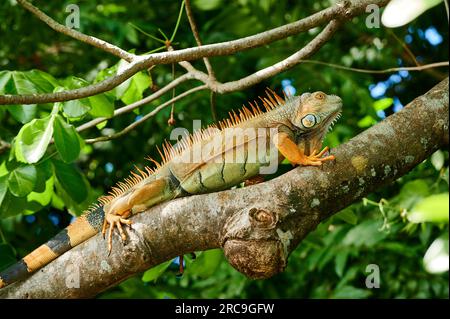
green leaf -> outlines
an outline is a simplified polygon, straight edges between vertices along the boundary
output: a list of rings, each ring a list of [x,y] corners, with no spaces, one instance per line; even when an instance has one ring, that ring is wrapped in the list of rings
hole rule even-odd
[[[367,220],[349,230],[342,241],[342,245],[359,247],[362,246],[368,247],[372,247],[380,241],[387,237],[387,233],[379,230],[382,225],[382,221]]]
[[[404,184],[399,194],[395,200],[399,202],[399,206],[405,209],[410,209],[419,201],[424,197],[429,196],[429,187],[426,181],[422,179],[417,179],[412,181],[411,181]]]
[[[378,100],[373,103],[373,108],[374,106],[375,111],[379,111],[384,110],[389,107],[393,104],[393,99],[391,98],[385,98]]]
[[[130,104],[139,100],[143,98],[143,92],[150,86],[151,82],[149,75],[141,71],[136,74],[132,77],[127,80],[116,87],[116,98],[120,99],[126,104]],[[118,66],[117,73],[121,72],[121,71],[127,67],[129,63],[121,59]]]
[[[35,202],[28,202],[26,197],[17,197],[12,194],[9,190],[6,194],[2,203],[0,206],[0,216],[3,218],[1,219],[22,214],[27,214],[35,212],[43,208],[39,203]]]
[[[9,71],[0,71],[0,94],[5,94],[5,87],[6,85],[9,81],[11,77],[11,72]]]
[[[48,93],[53,92],[54,88],[58,86],[58,82],[54,77],[49,74],[39,70],[30,70],[32,71],[23,72],[23,74],[33,85],[36,90],[41,93]]]
[[[54,184],[54,177],[52,176],[46,181],[45,182],[45,188],[43,192],[32,192],[27,195],[27,200],[30,202],[34,201],[38,203],[43,206],[44,206],[48,205],[51,201],[54,191],[53,192]]]
[[[126,39],[131,43],[136,46],[138,46],[139,43],[138,36],[137,32],[131,25],[127,24],[124,29]]]
[[[4,94],[21,94],[25,95],[38,93],[38,89],[28,78],[24,72],[12,71],[7,74],[3,73],[0,79],[3,87],[2,90]],[[34,118],[38,107],[34,104],[28,105],[12,105],[5,107],[13,117],[15,119],[21,123],[26,123]]]
[[[70,104],[69,110],[67,110],[69,113],[73,112],[72,116],[73,115],[78,115],[82,113],[88,108],[90,114],[95,117],[111,117],[114,111],[114,107],[113,100],[108,98],[108,97],[113,95],[110,93],[103,93],[97,95],[82,99],[78,100],[78,103],[74,102]],[[68,89],[75,89],[87,86],[90,83],[85,80],[74,76],[71,76],[63,80],[64,87]],[[64,108],[64,113],[66,110]]]
[[[69,163],[73,161],[78,158],[80,151],[80,144],[78,134],[75,128],[71,125],[66,123],[62,117],[58,115],[54,123],[54,138],[56,147],[60,155],[64,162]]]
[[[449,219],[449,193],[447,192],[445,193],[437,194],[429,196],[423,199],[414,206],[407,216],[408,220],[413,223],[432,222],[439,223],[443,222],[448,223]]]
[[[55,169],[55,173],[58,181],[62,187],[66,192],[75,202],[80,203],[85,200],[88,194],[85,183],[82,176],[78,170],[72,165],[67,164],[61,161],[53,160],[52,162]]]
[[[53,129],[54,115],[51,115],[42,119],[35,119],[23,126],[19,132],[15,142],[15,152],[16,158],[20,161],[30,163],[36,163],[41,159],[45,152],[53,134]]]
[[[147,282],[154,281],[161,276],[164,272],[169,266],[171,264],[172,260],[171,260],[164,262],[148,270],[143,274],[142,281]]]
[[[0,177],[0,206],[4,198],[7,191],[7,187],[8,183],[7,184],[8,176],[6,175]]]
[[[12,87],[10,87],[10,94],[33,94],[38,93],[38,89],[34,84],[34,83],[30,81],[25,72],[13,71],[12,72],[12,83]]]
[[[335,215],[338,218],[352,225],[356,225],[357,223],[357,217],[353,211],[349,208],[345,208],[347,209],[344,209]]]
[[[201,253],[186,270],[187,273],[197,275],[203,278],[206,278],[211,276],[215,273],[221,262],[223,258],[222,250],[218,249],[211,249],[213,250],[208,250]]]
[[[62,103],[62,107],[64,115],[69,118],[77,118],[81,117],[87,113],[92,108],[88,105],[83,103],[78,100],[70,100],[72,101],[67,101]]]
[[[196,8],[202,11],[205,11],[214,10],[220,7],[221,6],[223,1],[221,0],[195,0],[193,3]]]
[[[346,263],[348,258],[349,252],[348,250],[345,250],[337,252],[335,259],[335,271],[338,276],[341,277],[343,276]]]
[[[443,167],[445,158],[443,153],[441,150],[437,150],[436,152],[432,154],[431,158],[431,162],[437,171],[438,171]]]
[[[34,166],[36,167],[37,173],[37,177],[36,184],[33,190],[33,191],[38,192],[43,192],[45,188],[45,184],[48,179],[52,176],[53,176],[53,172],[52,168],[51,163],[49,160],[45,160]]]
[[[335,290],[332,297],[334,299],[349,299],[366,298],[371,295],[371,291],[368,289],[355,288],[355,287],[349,285],[345,285]]]
[[[6,108],[12,116],[14,119],[23,124],[27,123],[32,120],[35,116],[37,111],[37,105],[11,105],[6,107]]]
[[[114,112],[114,106],[113,102],[109,99],[108,98],[106,94],[100,94],[98,95],[92,96],[88,98],[89,102],[91,106],[91,110],[88,112],[94,117],[102,117],[109,118],[113,116]]]
[[[30,193],[34,189],[36,182],[37,175],[36,168],[32,165],[28,165],[26,166],[20,166],[13,170],[10,174],[8,178],[8,188],[12,194],[18,197],[22,197]]]
[[[371,116],[370,115],[366,115],[366,116],[357,122],[357,124],[358,126],[363,128],[373,126],[371,125],[376,124],[376,120]]]

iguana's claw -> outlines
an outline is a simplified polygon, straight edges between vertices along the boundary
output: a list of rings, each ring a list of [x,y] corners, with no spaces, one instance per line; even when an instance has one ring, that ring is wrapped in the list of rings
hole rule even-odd
[[[103,238],[105,238],[105,235],[107,231],[107,227],[109,223],[108,242],[108,250],[109,254],[108,255],[111,253],[112,249],[112,238],[114,227],[117,227],[119,233],[123,242],[125,242],[127,238],[121,224],[125,224],[130,226],[132,223],[130,220],[122,218],[121,216],[108,213],[106,213],[105,216],[103,224],[102,231]]]
[[[323,150],[318,153],[317,154],[317,150],[315,150],[309,155],[305,157],[303,165],[311,165],[318,166],[322,165],[323,162],[332,160],[336,159],[334,155],[330,155],[323,157],[322,156],[328,152],[329,148],[327,145]]]

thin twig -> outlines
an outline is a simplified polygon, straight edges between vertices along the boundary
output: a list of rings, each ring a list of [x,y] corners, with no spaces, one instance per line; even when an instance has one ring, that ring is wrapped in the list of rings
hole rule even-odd
[[[328,66],[333,68],[356,72],[362,73],[375,74],[381,74],[394,72],[401,71],[420,71],[432,68],[449,66],[449,62],[447,61],[433,63],[424,65],[408,67],[396,67],[380,70],[363,69],[359,68],[348,67],[341,65],[314,60],[302,60],[301,63],[308,63]]]
[[[114,111],[114,115],[111,117],[116,117],[122,114],[130,112],[135,109],[141,106],[149,103],[155,100],[160,97],[164,94],[177,86],[182,83],[193,78],[190,74],[186,73],[169,83],[165,86],[154,93],[140,100],[126,106],[120,108]],[[77,131],[80,132],[87,129],[95,126],[104,121],[108,118],[100,117],[102,118],[96,118],[77,127]]]
[[[111,135],[94,138],[85,140],[85,143],[92,144],[98,142],[111,140],[122,136],[126,134],[147,120],[155,115],[161,110],[167,106],[195,92],[202,90],[207,89],[207,85],[201,85],[184,92],[181,94],[167,101],[155,108],[155,109],[138,120],[129,125],[121,131]]]
[[[405,42],[399,39],[393,31],[389,28],[387,28],[388,31],[399,44],[404,48],[406,52],[414,62],[416,66],[420,66],[420,65],[415,56],[411,51]]]
[[[199,32],[191,9],[190,0],[185,0],[185,8],[189,23],[194,37],[198,46],[202,46],[202,42],[200,38]],[[210,96],[210,104],[211,114],[214,122],[217,122],[216,98],[215,92],[211,91]],[[208,58],[204,56],[203,60],[209,76],[210,80],[215,81],[216,79],[215,73],[211,64]]]
[[[205,57],[229,55],[241,51],[261,46],[299,33],[310,29],[333,19],[348,19],[363,12],[368,3],[375,3],[382,7],[387,4],[388,0],[362,0],[354,3],[349,7],[349,2],[347,1],[334,5],[300,20],[266,31],[250,36],[235,40],[169,52],[156,53],[134,57],[133,62],[119,74],[106,79],[101,82],[78,89],[52,93],[25,95],[0,95],[0,104],[37,104],[66,101],[91,96],[108,91],[120,84],[138,72],[158,64],[168,64],[176,62],[193,60]],[[228,88],[217,92],[222,93],[227,92]],[[271,71],[266,74],[276,74]],[[257,83],[256,78],[251,83]],[[248,79],[242,79],[242,84]],[[28,3],[24,0],[19,0],[25,3]],[[106,46],[98,46],[97,47],[103,48]],[[265,79],[267,77],[262,77],[261,80]],[[245,88],[252,84],[242,87]]]
[[[129,62],[133,61],[136,56],[135,55],[105,41],[92,36],[89,36],[70,28],[59,23],[47,15],[39,9],[31,4],[25,0],[16,0],[20,5],[32,13],[51,28],[58,32],[101,49]]]
[[[222,83],[210,79],[208,75],[203,72],[196,69],[188,62],[184,61],[178,63],[183,67],[196,79],[208,85],[209,88],[213,91],[221,94],[244,89],[252,86],[270,77],[289,69],[302,62],[302,60],[312,55],[324,45],[331,37],[340,25],[340,22],[336,20],[332,20],[317,36],[301,49],[287,58],[273,65],[258,71],[239,80]]]
[[[216,93],[213,91],[211,91],[210,94],[210,106],[212,118],[214,122],[217,122],[218,120],[217,114],[216,101]]]
[[[202,46],[202,41],[201,41],[197,26],[191,9],[190,0],[185,0],[185,8],[189,23],[194,37],[198,46]],[[208,58],[204,56],[203,60],[209,75],[212,79],[215,79],[215,74],[211,64]]]

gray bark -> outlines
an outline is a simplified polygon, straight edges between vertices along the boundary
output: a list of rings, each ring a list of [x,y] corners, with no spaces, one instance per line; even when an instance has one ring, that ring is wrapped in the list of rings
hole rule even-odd
[[[307,234],[316,228],[320,222],[374,190],[393,181],[407,173],[439,148],[448,146],[448,77],[428,92],[414,100],[402,110],[363,132],[346,143],[333,150],[336,161],[327,163],[321,167],[300,167],[270,181],[249,187],[174,200],[149,209],[133,218],[133,230],[128,231],[131,240],[123,247],[118,236],[114,237],[113,253],[108,257],[105,241],[98,235],[68,252],[27,279],[0,290],[0,298],[82,298],[91,297],[135,274],[181,254],[215,248],[222,248],[228,260],[236,269],[252,278],[267,278],[285,269],[289,255]],[[76,283],[77,273],[80,281],[80,288],[69,288],[67,283]]]

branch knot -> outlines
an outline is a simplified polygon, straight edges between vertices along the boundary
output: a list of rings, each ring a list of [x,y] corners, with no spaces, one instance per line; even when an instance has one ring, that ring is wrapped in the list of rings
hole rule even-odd
[[[249,220],[251,225],[256,228],[273,229],[276,225],[278,222],[278,216],[276,213],[272,212],[262,209],[258,209],[254,207],[249,210]]]

